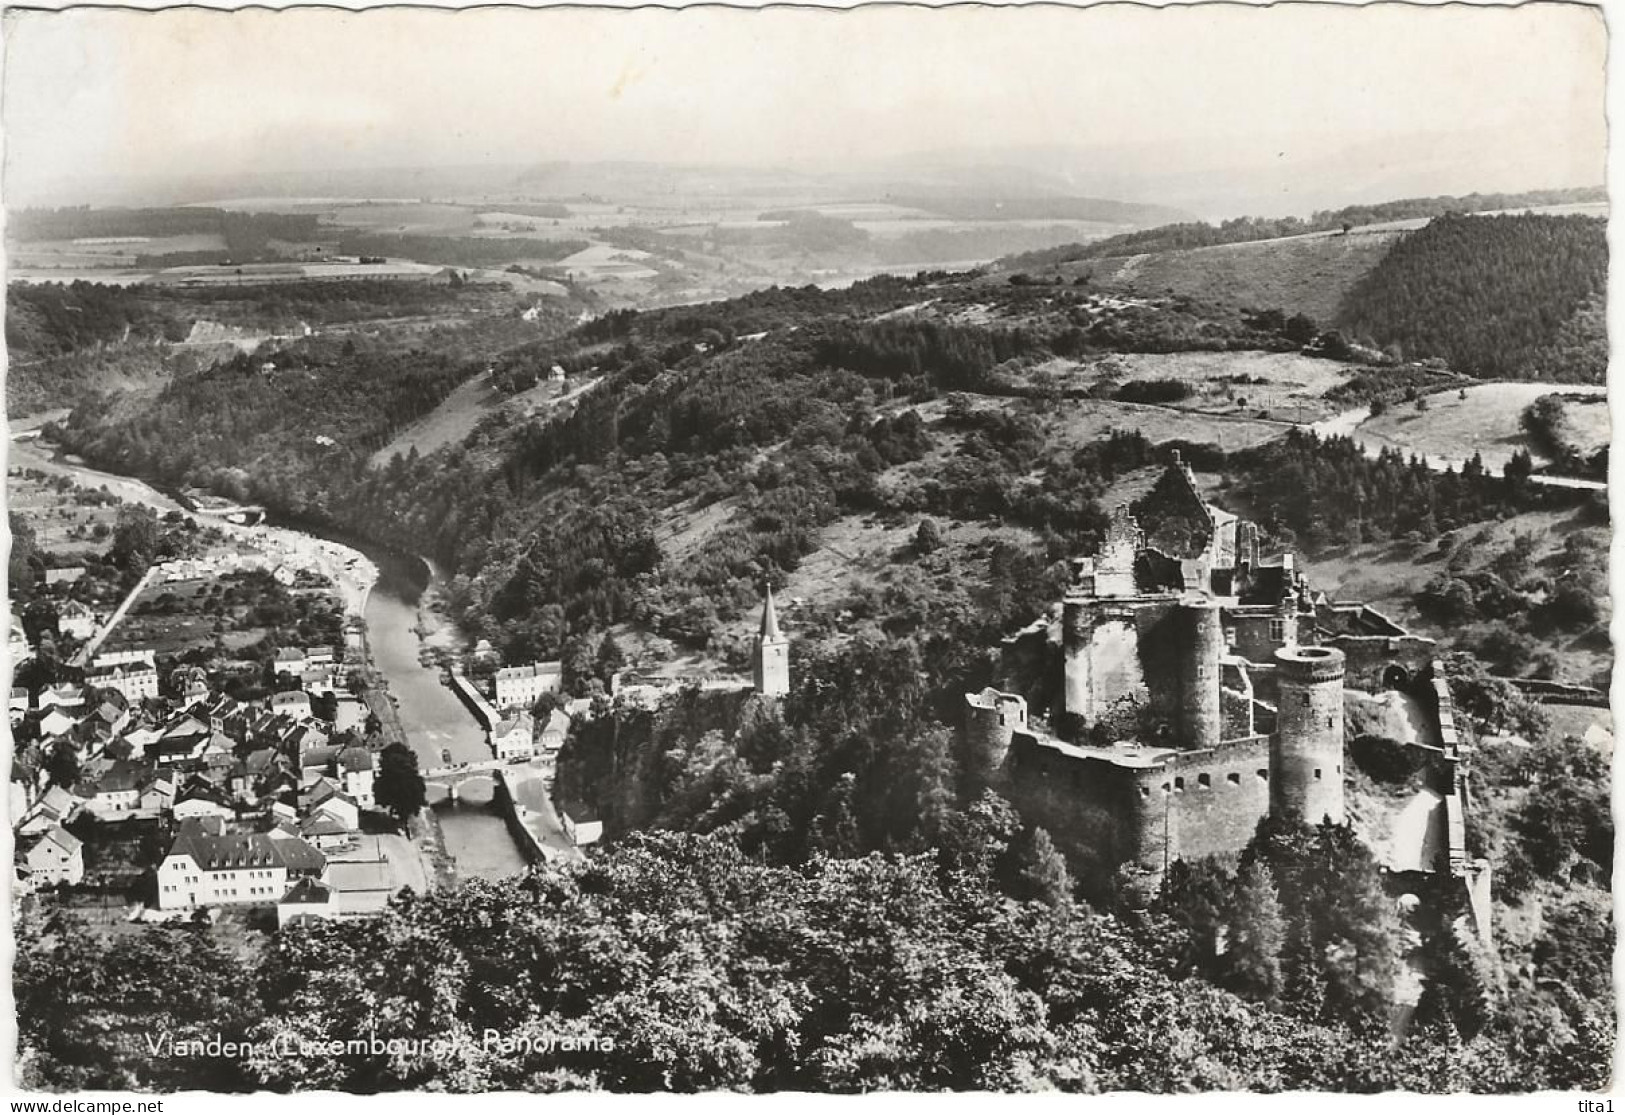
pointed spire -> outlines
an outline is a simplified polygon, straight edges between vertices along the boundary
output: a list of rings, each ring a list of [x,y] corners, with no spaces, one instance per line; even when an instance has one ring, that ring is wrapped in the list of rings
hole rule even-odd
[[[771,585],[767,584],[759,634],[763,639],[776,639],[781,638],[774,604]]]

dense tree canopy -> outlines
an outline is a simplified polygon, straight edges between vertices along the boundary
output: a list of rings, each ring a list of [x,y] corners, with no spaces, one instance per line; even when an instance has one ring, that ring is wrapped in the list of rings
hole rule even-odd
[[[1604,221],[1591,217],[1518,216],[1442,217],[1397,243],[1387,257],[1348,293],[1340,323],[1355,335],[1382,346],[1396,346],[1407,358],[1441,357],[1457,370],[1484,378],[1508,377],[1601,382],[1596,358],[1574,359],[1575,339],[1563,331],[1605,288],[1608,258]]]

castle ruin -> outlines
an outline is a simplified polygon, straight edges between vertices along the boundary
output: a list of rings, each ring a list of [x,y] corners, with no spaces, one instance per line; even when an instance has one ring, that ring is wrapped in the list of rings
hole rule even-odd
[[[1078,559],[1058,612],[1004,641],[1006,671],[1044,677],[1032,690],[1042,715],[1030,716],[1028,696],[993,688],[966,695],[960,750],[971,777],[1008,795],[1030,822],[1046,827],[1087,888],[1100,892],[1124,869],[1153,888],[1173,861],[1242,851],[1264,816],[1290,817],[1309,824],[1345,822],[1344,689],[1435,688],[1445,694],[1435,716],[1448,728],[1448,691],[1437,676],[1433,639],[1419,638],[1368,606],[1333,602],[1313,593],[1290,552],[1262,560],[1257,526],[1204,501],[1189,466],[1177,455],[1137,506],[1118,505],[1095,557]],[[1469,870],[1461,834],[1461,773],[1452,730],[1446,748],[1433,748],[1441,807],[1424,869],[1461,875]]]

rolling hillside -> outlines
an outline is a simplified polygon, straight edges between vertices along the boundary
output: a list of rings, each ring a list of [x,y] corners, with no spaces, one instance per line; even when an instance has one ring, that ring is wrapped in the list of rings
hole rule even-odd
[[[1332,323],[1349,291],[1384,258],[1406,232],[1355,230],[1348,234],[1322,233],[1185,250],[1088,260],[1061,265],[1057,271],[1071,279],[1087,278],[1092,287],[1131,294],[1175,294],[1207,300],[1223,300],[1261,309],[1278,308],[1290,313],[1303,313],[1319,323]]]

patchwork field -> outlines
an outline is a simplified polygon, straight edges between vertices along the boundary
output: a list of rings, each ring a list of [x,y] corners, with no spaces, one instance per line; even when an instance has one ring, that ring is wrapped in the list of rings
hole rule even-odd
[[[124,238],[116,242],[98,242],[94,239],[39,241],[7,246],[8,264],[13,267],[34,268],[116,268],[130,266],[138,256],[154,256],[187,252],[222,251],[226,249],[225,238],[213,232],[161,237]]]
[[[474,212],[463,206],[419,202],[411,203],[343,205],[325,214],[327,222],[377,233],[431,234],[450,234],[464,232],[474,227]]]

